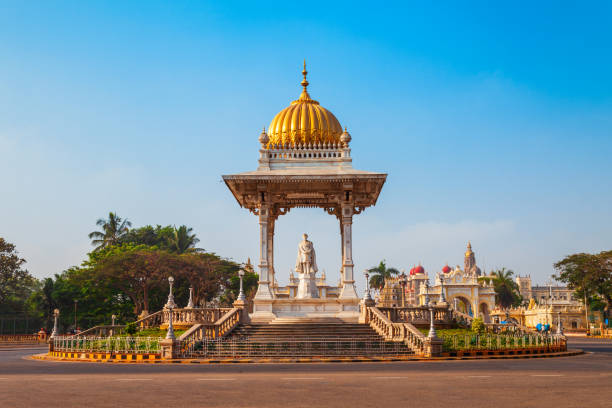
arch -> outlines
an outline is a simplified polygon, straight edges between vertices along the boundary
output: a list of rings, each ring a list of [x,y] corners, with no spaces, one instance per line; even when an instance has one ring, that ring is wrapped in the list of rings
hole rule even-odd
[[[472,308],[472,304],[468,298],[468,297],[458,294],[460,295],[455,295],[450,299],[450,303],[451,307],[452,307],[460,312],[473,316],[474,312]]]
[[[490,323],[490,319],[489,306],[487,303],[483,302],[479,304],[479,317],[483,318],[484,323]]]

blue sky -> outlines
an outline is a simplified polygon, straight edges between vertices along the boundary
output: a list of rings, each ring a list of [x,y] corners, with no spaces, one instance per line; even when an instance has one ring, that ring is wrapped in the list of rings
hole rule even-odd
[[[186,224],[195,228],[203,247],[241,262],[258,254],[258,220],[236,204],[219,176],[256,168],[259,131],[280,111],[299,95],[302,59],[307,58],[311,95],[332,111],[351,133],[354,163],[357,168],[390,173],[377,206],[356,217],[354,228],[355,265],[359,272],[385,258],[393,266],[408,268],[420,262],[429,270],[438,271],[445,263],[462,265],[466,241],[471,240],[480,265],[487,270],[503,266],[544,283],[552,272],[552,264],[571,252],[610,250],[612,175],[612,7],[610,3],[518,2],[502,6],[488,2],[436,2],[432,4],[330,2],[124,2],[0,1],[0,235],[16,244],[35,277],[49,276],[81,261],[90,247],[87,234],[95,228],[95,220],[113,210],[136,224]],[[336,220],[317,210],[293,211],[277,223],[276,270],[281,282],[286,281],[302,231],[309,233],[318,251],[319,265],[333,282],[340,265]]]

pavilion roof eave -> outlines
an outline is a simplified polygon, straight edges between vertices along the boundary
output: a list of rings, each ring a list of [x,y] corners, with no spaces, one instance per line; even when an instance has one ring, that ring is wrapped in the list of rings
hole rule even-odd
[[[361,203],[370,206],[376,205],[382,187],[386,180],[387,174],[356,170],[352,169],[329,171],[320,171],[313,172],[311,168],[307,173],[288,169],[281,170],[254,171],[221,176],[225,183],[232,193],[234,197],[241,207],[246,208],[251,208],[253,203],[247,204],[244,200],[244,190],[239,186],[270,185],[283,185],[287,187],[294,183],[354,183],[373,182],[376,187],[374,191],[370,190],[371,195],[367,203]],[[312,206],[321,206],[320,204],[313,201]]]

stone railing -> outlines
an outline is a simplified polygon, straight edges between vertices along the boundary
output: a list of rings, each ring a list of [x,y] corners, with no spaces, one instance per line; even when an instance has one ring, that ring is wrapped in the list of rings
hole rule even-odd
[[[389,341],[394,341],[403,339],[403,326],[399,324],[395,324],[384,314],[376,307],[367,307],[366,312],[366,320],[375,331],[382,337]]]
[[[460,324],[462,324],[470,328],[473,320],[473,317],[467,314],[454,309],[452,312],[454,314],[456,322]]]
[[[294,146],[286,145],[278,145],[262,151],[262,158],[266,158],[272,160],[277,159],[288,160],[286,159],[311,160],[325,160],[336,159],[346,157],[350,157],[350,149],[344,148],[340,145],[336,144],[318,143],[313,144],[298,144]]]
[[[233,309],[231,308],[176,308],[172,310],[173,325],[191,325],[200,323],[203,324],[210,324],[214,323],[227,313]],[[163,316],[162,323],[168,324],[168,322],[170,311],[168,308],[161,311]]]
[[[407,345],[418,354],[424,354],[426,346],[427,341],[427,337],[419,330],[410,323],[403,323],[406,330],[405,333],[404,343]]]
[[[122,333],[126,326],[124,325],[98,325],[76,334],[73,336],[80,337],[90,336],[103,337],[116,335]]]
[[[163,320],[163,309],[152,314],[150,314],[136,321],[136,325],[142,329],[154,327],[158,327],[162,324]]]
[[[428,308],[424,306],[410,306],[406,307],[383,307],[377,308],[391,321],[397,323],[409,323],[415,325],[425,326],[430,324],[430,312]],[[446,325],[449,325],[453,323],[453,312],[446,306],[445,307],[438,306],[434,308],[434,323]]]
[[[369,324],[377,333],[387,341],[398,342],[403,342],[418,355],[435,355],[432,352],[432,342],[438,339],[432,339],[427,337],[414,326],[410,323],[401,323],[392,322],[382,311],[375,307],[365,307],[365,322]]]
[[[223,337],[230,333],[240,322],[242,314],[242,309],[237,307],[231,309],[224,315],[212,325],[206,327],[206,337],[210,339],[216,338]]]
[[[178,338],[178,344],[180,348],[178,352],[178,356],[184,356],[192,353],[197,344],[207,339],[216,339],[224,337],[230,333],[241,321],[243,309],[238,307],[231,309],[227,309],[230,310],[213,324],[203,324],[199,323],[194,325]]]

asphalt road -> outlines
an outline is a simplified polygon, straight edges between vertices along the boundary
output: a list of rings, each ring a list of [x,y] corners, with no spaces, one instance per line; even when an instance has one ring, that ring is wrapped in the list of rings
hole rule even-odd
[[[495,407],[612,407],[612,340],[570,339],[570,348],[583,348],[588,354],[572,357],[537,359],[378,363],[219,365],[199,365],[105,364],[35,361],[28,359],[29,355],[45,351],[41,349],[22,349],[0,350],[0,407],[301,407]]]

